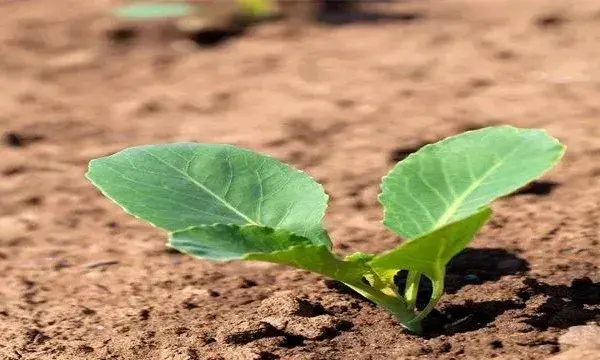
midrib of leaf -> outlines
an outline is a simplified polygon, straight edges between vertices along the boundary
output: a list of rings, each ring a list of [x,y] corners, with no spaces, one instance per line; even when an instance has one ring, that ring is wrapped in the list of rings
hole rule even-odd
[[[474,179],[474,183],[472,184],[459,196],[455,200],[439,219],[434,228],[434,230],[446,224],[456,211],[464,202],[465,199],[476,189],[490,176],[501,166],[505,163],[506,159],[508,158],[518,150],[520,146],[516,146],[515,148],[502,158],[492,167],[487,171],[478,179]],[[470,162],[468,165],[470,169]]]
[[[263,225],[254,221],[231,205],[231,204],[221,197],[216,194],[204,185],[196,180],[186,172],[181,171],[181,170],[169,163],[163,159],[149,152],[144,149],[140,149],[140,150],[156,159],[170,168],[174,170],[183,176],[192,183],[200,188],[221,203],[228,209],[252,225],[264,226]]]

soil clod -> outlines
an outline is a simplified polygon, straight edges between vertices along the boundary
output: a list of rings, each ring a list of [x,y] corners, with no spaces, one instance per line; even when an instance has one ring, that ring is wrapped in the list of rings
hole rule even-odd
[[[90,354],[94,352],[94,348],[90,346],[86,345],[79,345],[77,348],[78,351],[83,354]]]
[[[351,327],[351,323],[337,318],[331,315],[320,315],[308,318],[300,317],[269,317],[262,319],[277,329],[289,335],[301,337],[305,339],[312,340],[331,338],[337,335],[338,331],[346,330]]]
[[[268,298],[262,301],[258,309],[258,313],[262,316],[289,316],[312,317],[326,313],[321,305],[313,303],[307,300],[294,295],[292,292],[287,291],[283,291],[274,294]]]
[[[255,340],[268,337],[273,337],[279,334],[277,331],[271,324],[263,321],[241,320],[234,320],[223,325],[217,330],[216,339],[217,342],[223,344],[246,344]]]
[[[559,337],[558,341],[561,345],[574,346],[586,346],[590,347],[595,346],[600,346],[600,325],[581,325],[579,326],[575,326],[568,328],[567,332]]]

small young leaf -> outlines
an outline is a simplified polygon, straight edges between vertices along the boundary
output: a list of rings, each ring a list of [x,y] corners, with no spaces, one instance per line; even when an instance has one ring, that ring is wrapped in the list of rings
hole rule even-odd
[[[542,130],[519,129],[509,126],[500,126],[467,132],[424,147],[401,162],[384,178],[380,200],[385,209],[384,224],[393,231],[408,240],[421,236],[450,223],[469,217],[483,207],[489,206],[492,201],[518,189],[553,167],[563,155],[565,148],[555,139]]]
[[[190,143],[177,143],[166,145],[152,145],[129,148],[113,155],[91,161],[87,177],[106,195],[130,213],[168,231],[181,230],[196,226],[219,224],[255,225],[284,230],[308,238],[312,242],[331,247],[331,243],[321,224],[328,198],[322,187],[307,175],[288,166],[273,158],[233,146]]]
[[[148,2],[146,3],[135,3],[122,6],[117,8],[114,12],[116,16],[126,19],[137,20],[147,20],[162,19],[187,16],[194,13],[199,9],[189,4],[168,2]]]
[[[235,225],[214,225],[195,227],[185,230],[175,232],[171,235],[170,246],[180,251],[197,257],[215,260],[260,260],[294,267],[312,271],[340,280],[356,284],[360,282],[363,276],[372,271],[362,262],[343,261],[338,258],[323,244],[315,243],[308,239],[288,232],[284,230],[278,230],[252,225],[239,226]]]
[[[433,282],[444,282],[445,268],[450,259],[470,243],[476,233],[485,223],[492,214],[491,209],[486,208],[465,219],[447,225],[430,233],[406,242],[394,249],[376,256],[368,263],[384,282],[393,284],[393,277],[400,270],[410,270],[426,274]]]

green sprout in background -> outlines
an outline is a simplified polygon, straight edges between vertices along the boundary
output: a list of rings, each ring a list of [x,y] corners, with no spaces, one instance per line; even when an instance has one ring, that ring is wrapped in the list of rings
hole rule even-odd
[[[232,11],[247,17],[254,17],[258,18],[271,15],[275,10],[272,0],[215,0],[202,2],[163,0],[161,1],[132,1],[114,9],[114,13],[117,17],[128,20],[158,20],[174,18],[179,18],[191,16],[201,16],[204,12],[210,16],[212,8],[220,8],[233,9]]]
[[[119,7],[114,10],[114,14],[118,17],[125,19],[136,20],[147,20],[175,18],[192,15],[202,8],[187,3],[165,2],[162,3],[158,2],[135,2],[130,4]]]
[[[169,246],[196,257],[218,261],[237,260],[257,260],[286,265],[315,272],[344,283],[366,298],[390,311],[404,327],[414,332],[421,332],[421,322],[434,308],[444,292],[444,279],[448,262],[469,244],[492,214],[491,205],[493,201],[522,187],[551,169],[562,157],[566,148],[545,131],[501,126],[467,132],[424,147],[397,164],[383,180],[379,201],[384,207],[384,225],[405,240],[400,246],[379,254],[355,253],[342,259],[332,251],[332,243],[322,223],[328,198],[321,185],[304,173],[265,155],[229,145],[182,143],[133,147],[113,155],[91,161],[87,177],[108,197],[123,207],[125,211],[170,232]],[[433,291],[428,305],[420,312],[415,305],[422,275],[432,280]],[[398,288],[393,277],[403,269],[409,272],[405,288]]]

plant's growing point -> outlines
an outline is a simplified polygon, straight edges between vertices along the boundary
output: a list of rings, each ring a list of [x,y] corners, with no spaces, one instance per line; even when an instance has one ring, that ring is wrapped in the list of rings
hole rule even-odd
[[[522,187],[554,166],[562,156],[566,148],[544,131],[501,126],[467,132],[424,147],[401,162],[384,178],[379,199],[385,209],[384,224],[405,240],[400,246],[380,254],[355,253],[343,259],[331,252],[332,244],[322,223],[328,197],[321,186],[308,176],[270,157],[229,145],[182,143],[133,147],[113,155],[91,161],[87,176],[104,194],[122,206],[125,211],[170,232],[169,246],[185,253],[210,260],[260,260],[310,270],[340,281],[394,314],[401,324],[411,331],[420,332],[421,321],[433,309],[443,293],[445,269],[451,258],[465,248],[491,215],[490,202]],[[421,312],[415,308],[420,276],[428,276],[434,287],[429,304]],[[400,290],[393,281],[394,275],[402,270],[409,271],[406,287]]]

